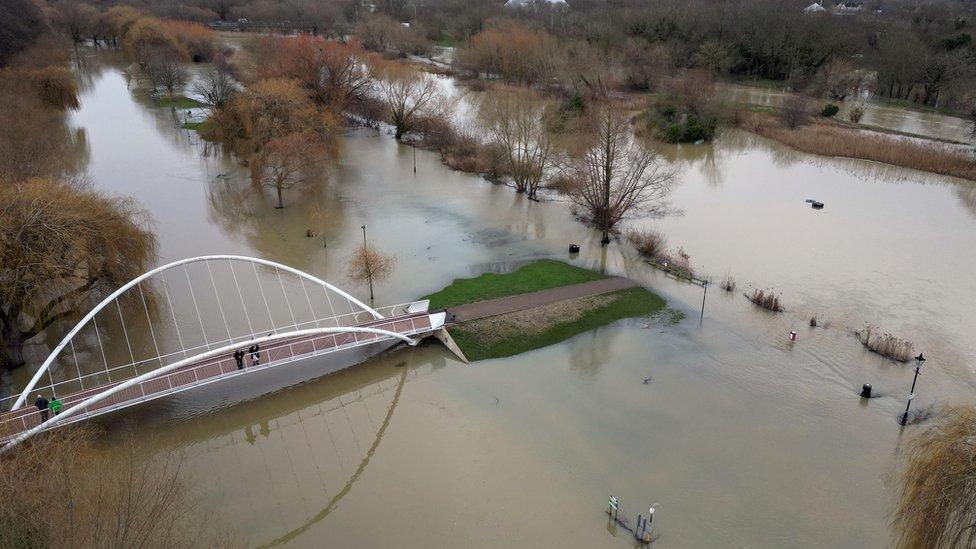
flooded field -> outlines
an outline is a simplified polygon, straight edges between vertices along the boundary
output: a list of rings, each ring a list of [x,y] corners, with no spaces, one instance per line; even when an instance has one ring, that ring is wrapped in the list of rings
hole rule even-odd
[[[101,421],[117,431],[153,436],[153,451],[179,453],[206,504],[241,543],[251,546],[460,546],[628,546],[629,533],[609,527],[603,510],[609,493],[618,496],[628,520],[656,502],[657,547],[887,546],[892,474],[905,430],[897,425],[912,371],[866,352],[848,331],[868,321],[912,341],[928,357],[914,406],[973,401],[976,321],[970,313],[976,289],[976,195],[972,185],[871,163],[813,157],[746,134],[728,132],[715,145],[664,147],[661,153],[682,168],[682,183],[672,197],[672,215],[628,224],[661,230],[691,254],[694,266],[717,281],[730,271],[741,285],[733,295],[709,288],[702,325],[698,319],[702,290],[670,279],[639,261],[626,245],[599,246],[600,235],[576,221],[558,197],[537,204],[475,176],[449,171],[432,152],[417,151],[418,173],[413,173],[413,151],[380,131],[349,130],[326,189],[312,193],[289,192],[284,210],[248,184],[244,168],[211,153],[166,110],[154,108],[114,61],[93,69],[70,125],[85,130],[92,182],[106,193],[131,196],[150,212],[160,241],[160,262],[211,253],[253,255],[297,267],[365,297],[367,292],[344,278],[345,263],[366,224],[371,241],[398,259],[392,278],[377,287],[377,304],[403,303],[438,289],[457,277],[507,269],[535,257],[568,259],[568,243],[582,244],[577,264],[633,278],[667,298],[686,318],[675,324],[635,318],[518,357],[463,365],[438,345],[412,349],[296,386],[268,377],[193,392]],[[758,310],[740,294],[754,287],[780,291],[788,309],[779,316]],[[865,381],[883,396],[865,403],[856,394]],[[814,313],[831,322],[828,329],[807,327]],[[321,230],[327,243],[303,236],[307,228]],[[822,212],[809,209],[807,197],[826,203]],[[46,355],[42,344],[33,350],[35,363]],[[796,344],[786,341],[790,329],[800,333]],[[112,453],[116,434],[103,444]]]

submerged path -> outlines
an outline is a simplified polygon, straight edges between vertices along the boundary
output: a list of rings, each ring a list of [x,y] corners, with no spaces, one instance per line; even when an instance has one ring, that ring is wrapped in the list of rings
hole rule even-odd
[[[449,322],[464,322],[521,311],[547,305],[561,301],[608,293],[638,286],[633,280],[621,277],[612,277],[603,279],[564,286],[467,304],[449,308],[447,310]]]

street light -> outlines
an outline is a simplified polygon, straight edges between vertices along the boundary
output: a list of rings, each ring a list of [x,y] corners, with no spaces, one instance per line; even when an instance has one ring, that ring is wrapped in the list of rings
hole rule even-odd
[[[921,352],[915,359],[916,363],[915,373],[912,386],[908,398],[905,411],[900,421],[901,425],[906,425],[908,419],[909,409],[912,401],[915,397],[914,391],[918,377],[920,373],[920,369],[925,360],[926,360]]]

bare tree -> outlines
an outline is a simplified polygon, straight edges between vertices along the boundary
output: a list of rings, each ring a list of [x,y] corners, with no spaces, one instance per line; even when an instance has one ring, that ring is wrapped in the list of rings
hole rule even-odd
[[[55,5],[52,11],[52,20],[62,32],[70,38],[77,50],[77,46],[88,38],[95,26],[98,16],[98,11],[89,4],[72,0],[63,0]]]
[[[200,502],[189,487],[181,466],[181,459],[175,455],[149,455],[145,448],[130,440],[122,442],[120,451],[109,455],[99,450],[91,428],[72,427],[59,429],[36,438],[4,455],[0,463],[0,537],[0,547],[64,546],[69,547],[187,547],[220,545],[222,532],[216,530],[213,514],[200,507]]]
[[[148,217],[129,200],[108,198],[88,189],[78,188],[50,179],[26,181],[25,183],[0,183],[0,279],[0,370],[11,370],[24,364],[23,347],[26,342],[57,322],[75,315],[94,298],[111,291],[146,271],[155,259],[156,237],[147,229]]]
[[[175,94],[185,86],[187,78],[187,71],[183,66],[180,58],[165,48],[150,46],[141,54],[145,60],[145,73],[154,87],[161,87],[165,89],[169,98],[173,98]]]
[[[453,104],[440,91],[438,83],[427,75],[408,68],[392,70],[380,84],[380,92],[389,112],[390,119],[395,129],[395,138],[399,140],[408,133],[418,131],[424,122],[433,119],[446,117],[451,111]]]
[[[204,98],[204,102],[212,109],[217,109],[223,107],[238,90],[238,84],[228,72],[218,65],[213,68],[203,73],[200,77],[194,84],[193,88],[195,92]]]
[[[780,118],[789,129],[796,129],[808,122],[812,114],[810,102],[806,96],[795,94],[786,98],[778,109]]]
[[[819,95],[825,96],[832,100],[843,101],[850,95],[859,93],[864,86],[864,74],[858,70],[848,61],[833,61],[821,67],[816,76],[814,83],[814,91]]]
[[[661,210],[665,199],[671,191],[677,176],[676,171],[668,166],[659,156],[636,141],[630,124],[625,114],[607,105],[598,113],[596,129],[591,136],[584,152],[571,159],[568,165],[568,176],[574,183],[569,196],[603,232],[603,245],[610,243],[609,234],[618,222],[628,214],[640,212],[652,214]]]
[[[511,176],[519,193],[526,193],[531,198],[535,198],[539,186],[553,166],[555,154],[555,148],[547,131],[544,118],[544,107],[532,98],[505,92],[487,95],[478,107],[478,112],[481,123],[491,140],[498,144],[505,152],[506,169]]]
[[[284,208],[283,199],[283,192],[296,186],[323,180],[324,160],[328,148],[313,132],[289,134],[272,139],[255,155],[251,165],[252,179],[255,184],[275,189],[279,209]]]
[[[358,246],[351,257],[347,266],[347,277],[352,281],[359,284],[368,284],[370,291],[370,299],[374,300],[373,281],[381,282],[391,275],[394,269],[396,261],[395,257],[387,255],[376,249],[367,245],[364,238],[364,244]]]
[[[959,548],[976,546],[976,470],[976,461],[972,460],[976,452],[976,408],[966,406],[947,410],[930,426],[911,440],[906,452],[907,458],[899,480],[898,491],[892,520],[897,548]]]

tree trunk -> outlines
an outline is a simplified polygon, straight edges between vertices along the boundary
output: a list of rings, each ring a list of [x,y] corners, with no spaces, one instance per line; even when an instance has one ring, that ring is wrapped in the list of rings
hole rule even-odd
[[[283,204],[282,191],[281,187],[276,187],[277,196],[278,200],[278,204],[277,209],[283,209]]]
[[[4,326],[0,328],[3,344],[0,348],[0,372],[10,372],[25,365],[25,361],[23,355],[23,348],[25,341],[22,333],[16,327]]]

